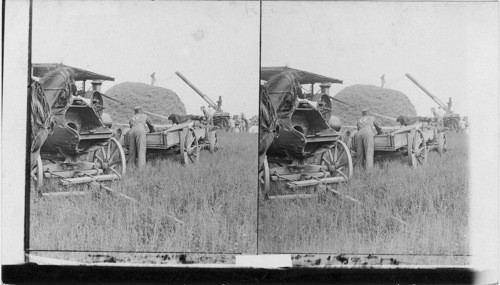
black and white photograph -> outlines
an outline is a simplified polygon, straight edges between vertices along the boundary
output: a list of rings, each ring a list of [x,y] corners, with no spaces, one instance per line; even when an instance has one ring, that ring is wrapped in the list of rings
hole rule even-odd
[[[1,185],[1,247],[3,283],[73,280],[74,275],[79,281],[160,282],[200,283],[208,279],[219,284],[304,281],[354,283],[366,281],[397,283],[493,283],[498,282],[498,180],[499,1],[180,1],[6,0],[3,5]]]
[[[257,190],[257,151],[259,3],[227,2],[214,2],[72,1],[33,1],[31,99],[32,128],[29,251],[33,252],[50,250],[91,251],[240,253],[256,252]]]
[[[471,168],[470,137],[480,135],[474,131],[475,125],[484,123],[470,115],[487,94],[497,94],[498,80],[497,31],[494,27],[498,12],[486,3],[306,2],[263,2],[262,14],[261,81],[259,175],[262,198],[259,202],[259,253],[346,253],[364,255],[353,263],[399,264],[407,262],[421,264],[468,264],[471,253]],[[395,259],[370,257],[375,254],[396,255]],[[338,263],[340,256],[329,261],[323,259],[322,263]]]

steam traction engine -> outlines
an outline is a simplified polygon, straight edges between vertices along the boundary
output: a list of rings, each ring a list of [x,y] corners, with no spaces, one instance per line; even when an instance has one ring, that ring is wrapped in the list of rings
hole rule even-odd
[[[100,86],[103,80],[114,81],[114,78],[81,69],[58,64],[32,64],[32,76],[40,79],[45,96],[51,107],[50,111],[54,119],[54,125],[52,133],[48,135],[41,148],[40,155],[37,159],[37,166],[32,168],[31,176],[37,189],[40,189],[45,178],[53,178],[60,179],[61,183],[65,185],[119,179],[126,173],[126,161],[122,146],[113,136],[113,131],[107,126],[110,122],[104,123],[102,119],[103,109],[103,95],[100,91]],[[81,81],[83,85],[81,91],[76,91],[75,81]],[[85,83],[91,79],[93,87],[89,90],[85,91]]]

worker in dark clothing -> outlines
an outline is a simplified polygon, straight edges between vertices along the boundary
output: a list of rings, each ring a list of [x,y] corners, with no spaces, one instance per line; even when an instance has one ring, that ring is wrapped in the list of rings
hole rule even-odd
[[[129,121],[130,128],[129,135],[129,163],[136,163],[140,167],[144,167],[146,163],[146,126],[149,128],[150,132],[154,132],[154,127],[151,121],[146,114],[142,112],[142,106],[138,106],[134,108],[135,113],[133,117]]]
[[[358,166],[362,166],[364,162],[365,169],[369,169],[373,167],[374,153],[374,133],[372,128],[375,127],[377,134],[382,134],[382,129],[373,116],[369,116],[369,109],[362,109],[362,117],[358,120],[357,125],[358,132],[355,134],[356,150],[356,162]]]

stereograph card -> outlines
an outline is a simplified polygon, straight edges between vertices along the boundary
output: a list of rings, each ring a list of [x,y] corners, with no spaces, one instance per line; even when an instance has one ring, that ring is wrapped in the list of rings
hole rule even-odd
[[[485,283],[498,281],[498,142],[498,2],[486,2],[200,1],[5,1],[2,150],[2,264],[5,282],[72,279],[71,270],[82,268],[92,281],[107,273],[103,280],[200,282],[204,280],[228,282],[283,281],[392,282]]]

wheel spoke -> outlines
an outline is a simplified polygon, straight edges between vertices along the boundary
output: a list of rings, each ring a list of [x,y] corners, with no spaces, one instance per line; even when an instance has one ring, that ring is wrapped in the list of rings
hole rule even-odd
[[[339,173],[341,175],[347,180],[348,180],[348,178],[343,172],[339,171],[337,170],[339,169],[335,169],[335,172]]]
[[[336,160],[335,159],[334,165],[338,165],[337,164],[342,156],[342,155],[344,152],[343,148],[340,154]]]
[[[121,162],[121,159],[120,159],[118,160],[117,160],[108,165],[110,167],[111,167]]]
[[[189,141],[188,139],[188,144],[186,144],[191,146],[194,140],[192,133],[190,131]]]
[[[120,148],[117,147],[115,148],[114,149],[110,155],[109,159],[112,159],[118,150]]]
[[[328,165],[332,165],[328,160],[323,157],[322,156],[322,161],[326,162]]]
[[[110,158],[109,154],[110,156],[111,146],[111,142],[109,142],[107,146],[107,153],[105,155],[105,159],[108,161]]]
[[[417,159],[420,164],[424,164],[423,163],[420,156],[416,156]]]
[[[344,166],[348,164],[348,162],[344,162],[346,163],[339,164],[337,168],[336,166],[336,169],[339,169]]]
[[[94,156],[96,158],[101,162],[104,162],[104,152],[103,147],[95,151]],[[100,157],[102,156],[103,158]]]
[[[113,168],[107,168],[110,169],[112,171],[121,178],[121,174],[119,173],[118,172],[118,171]]]
[[[331,151],[329,151],[330,155],[330,161],[332,161],[332,162],[337,160],[337,156],[338,144],[335,144],[334,149],[334,153],[332,158],[332,154]]]
[[[105,161],[97,155],[95,155],[95,159],[96,157],[101,163]]]

